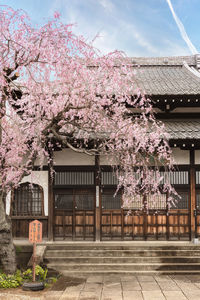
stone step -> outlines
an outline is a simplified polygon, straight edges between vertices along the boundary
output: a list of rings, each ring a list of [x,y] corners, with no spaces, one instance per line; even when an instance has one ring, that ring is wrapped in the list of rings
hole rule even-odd
[[[92,271],[96,274],[96,271],[111,271],[115,270],[122,271],[129,271],[133,272],[138,271],[165,271],[172,270],[170,271],[181,270],[195,270],[200,272],[200,263],[161,263],[163,264],[157,263],[124,263],[120,264],[120,263],[114,265],[112,264],[105,264],[107,263],[101,264],[75,264],[71,263],[65,264],[66,263],[60,264],[47,263],[47,267],[49,268],[60,271],[60,272],[65,271],[78,271],[83,272],[88,271]]]
[[[113,244],[98,243],[98,246],[94,243],[79,244],[75,243],[73,244],[69,244],[65,243],[67,244],[47,244],[47,250],[78,250],[76,249],[83,250],[100,250],[104,251],[105,250],[135,250],[139,251],[150,250],[179,250],[199,250],[200,252],[200,245],[190,245],[192,244],[184,245],[172,245],[147,245],[149,244],[142,245],[138,245],[134,243],[135,244],[122,245],[111,243]]]
[[[74,264],[83,263],[97,264],[108,263],[116,264],[121,263],[152,263],[161,263],[159,264],[166,263],[200,263],[200,257],[182,256],[183,257],[173,256],[145,257],[140,257],[142,256],[136,257],[138,256],[132,257],[87,257],[89,256],[76,257],[72,256],[72,257],[59,256],[57,257],[45,256],[44,263],[58,264],[67,263],[76,263]]]
[[[46,253],[45,257],[60,257],[58,256],[66,257],[70,256],[70,257],[74,256],[75,257],[87,257],[85,256],[91,257],[95,256],[96,257],[127,257],[140,256],[145,257],[174,256],[192,256],[196,257],[200,256],[200,250],[185,250],[181,249],[177,250],[160,250],[156,249],[148,250],[140,250],[136,249],[132,250],[122,250],[110,249],[106,250],[92,249],[82,249],[82,250],[75,248],[77,249],[69,249],[66,247],[65,249],[59,250],[47,250]]]
[[[44,260],[48,268],[64,273],[62,274],[81,276],[81,275],[96,274],[150,274],[178,274],[176,273],[184,274],[195,273],[200,275],[200,246],[189,243],[159,243],[155,244],[147,242],[145,243],[128,243],[124,242],[124,244],[118,243],[90,243],[83,243],[78,242],[74,243],[56,243],[48,244]]]
[[[64,276],[75,277],[77,278],[82,277],[87,277],[93,275],[99,275],[106,276],[106,275],[111,277],[115,275],[127,276],[132,275],[149,275],[153,276],[158,275],[200,275],[200,270],[163,270],[145,271],[141,270],[135,271],[123,271],[112,269],[114,270],[108,270],[100,271],[96,270],[95,272],[89,270],[84,272],[79,270],[77,271],[68,271],[70,270],[64,271],[63,269],[62,273]]]

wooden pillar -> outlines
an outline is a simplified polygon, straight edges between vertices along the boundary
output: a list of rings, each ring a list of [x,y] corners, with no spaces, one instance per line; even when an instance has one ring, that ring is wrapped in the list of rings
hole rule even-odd
[[[100,233],[100,227],[101,219],[100,221],[101,213],[101,197],[100,190],[101,192],[100,185],[100,162],[99,155],[95,155],[95,176],[96,194],[96,204],[95,221],[95,227],[96,232],[95,233],[96,241],[100,241],[101,238]]]
[[[148,222],[148,218],[147,209],[147,196],[148,195],[144,194],[143,199],[143,232],[144,240],[147,240]]]
[[[48,239],[49,241],[53,241],[53,232],[54,214],[54,206],[53,189],[53,184],[49,168],[48,170],[48,180],[49,184],[48,195]]]
[[[195,222],[194,211],[196,207],[196,198],[195,181],[195,150],[193,149],[191,150],[190,151],[190,218],[191,234],[191,238],[192,240],[195,236]]]

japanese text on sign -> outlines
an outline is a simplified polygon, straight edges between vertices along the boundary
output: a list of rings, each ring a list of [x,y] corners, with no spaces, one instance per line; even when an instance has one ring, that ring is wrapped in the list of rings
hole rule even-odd
[[[41,243],[42,241],[42,223],[37,220],[30,222],[29,225],[29,241],[32,243]]]

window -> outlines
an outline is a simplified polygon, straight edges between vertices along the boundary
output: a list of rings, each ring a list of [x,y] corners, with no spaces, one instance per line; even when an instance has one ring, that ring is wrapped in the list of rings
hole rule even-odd
[[[179,196],[173,196],[173,200],[169,203],[170,207],[170,209],[188,209],[189,205],[189,193],[187,192],[181,192],[177,191],[177,192]]]
[[[166,209],[166,194],[154,195],[149,194],[146,198],[147,204],[147,209],[151,209],[155,210],[160,209]],[[144,208],[144,202],[143,198],[145,198],[141,195],[139,195],[135,196],[129,197],[129,199],[123,199],[124,201],[124,208],[127,209],[140,209]]]
[[[36,184],[24,183],[14,190],[14,197],[13,201],[12,212],[13,216],[35,216],[33,215],[41,216],[43,213],[43,188]]]
[[[92,210],[94,209],[94,205],[95,197],[94,191],[87,189],[89,190],[62,189],[64,190],[61,190],[55,191],[55,207],[56,209],[60,209],[73,210],[74,208],[80,210]]]
[[[117,193],[119,194],[115,195],[116,190],[110,189],[112,190],[106,189],[108,190],[104,189],[102,193],[102,208],[105,209],[121,209],[121,193],[119,192]]]

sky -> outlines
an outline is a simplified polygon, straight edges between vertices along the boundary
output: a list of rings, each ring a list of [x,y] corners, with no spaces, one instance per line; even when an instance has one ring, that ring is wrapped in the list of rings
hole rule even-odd
[[[33,23],[41,25],[53,17],[55,11],[60,12],[61,16],[61,21],[67,24],[74,23],[74,32],[79,35],[83,35],[88,41],[94,40],[93,45],[105,54],[112,51],[117,50],[123,51],[128,56],[167,56],[190,55],[200,52],[200,36],[199,32],[200,26],[200,0],[0,0],[0,5],[8,5],[15,9],[22,9],[26,11],[30,17]]]

